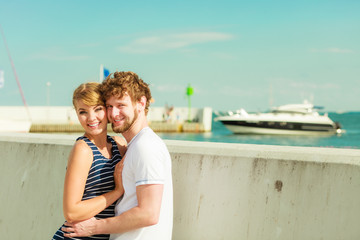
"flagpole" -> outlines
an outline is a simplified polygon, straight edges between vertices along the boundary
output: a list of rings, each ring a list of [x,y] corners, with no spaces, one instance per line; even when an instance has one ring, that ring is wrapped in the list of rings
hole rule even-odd
[[[191,122],[191,95],[193,95],[193,89],[190,84],[189,84],[186,90],[186,93],[188,97],[188,122]]]
[[[10,60],[13,72],[15,76],[16,81],[21,95],[23,103],[25,107],[30,121],[32,121],[31,115],[22,90],[19,79],[18,78],[16,71],[15,66],[11,57],[10,53],[6,40],[5,35],[2,28],[1,24],[0,23],[0,28],[2,36],[3,36],[3,40],[7,51],[8,56]]]
[[[100,69],[99,80],[100,84],[103,80],[104,76],[104,69],[103,64],[100,64]]]
[[[4,87],[4,71],[2,70],[0,70],[0,88]]]

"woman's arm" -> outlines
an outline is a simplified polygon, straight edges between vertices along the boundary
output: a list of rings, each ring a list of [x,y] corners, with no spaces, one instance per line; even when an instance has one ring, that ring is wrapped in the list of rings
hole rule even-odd
[[[96,215],[112,204],[114,202],[123,194],[123,189],[118,187],[111,191],[100,196],[90,199],[82,201],[82,199],[88,174],[93,160],[93,155],[91,150],[84,141],[77,141],[74,146],[70,154],[68,161],[67,169],[65,177],[63,200],[63,210],[65,219],[69,222],[76,222],[88,219]]]

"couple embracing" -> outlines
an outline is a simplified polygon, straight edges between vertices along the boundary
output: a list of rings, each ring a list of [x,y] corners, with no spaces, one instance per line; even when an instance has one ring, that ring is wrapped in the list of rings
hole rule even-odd
[[[66,239],[111,239],[115,240],[152,239],[171,239],[172,235],[173,213],[173,194],[170,155],[164,143],[148,126],[147,118],[151,97],[149,86],[133,72],[116,72],[101,83],[88,83],[82,84],[74,91],[73,102],[78,118],[85,132],[83,136],[79,137],[74,145],[69,157],[65,179],[63,201],[63,210],[66,221],[53,236],[53,240]],[[114,132],[122,134],[123,138],[117,136],[111,137],[107,135],[107,125],[109,119]]]

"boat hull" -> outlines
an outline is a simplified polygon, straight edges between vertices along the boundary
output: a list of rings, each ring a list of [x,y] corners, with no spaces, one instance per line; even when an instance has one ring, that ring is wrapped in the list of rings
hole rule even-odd
[[[279,123],[273,122],[260,122],[254,123],[242,121],[221,121],[227,129],[237,134],[266,134],[289,135],[310,135],[329,134],[333,134],[337,133],[336,127],[332,124],[314,124],[292,123],[287,123],[283,122]]]
[[[249,114],[243,109],[238,110],[235,112],[228,112],[228,114],[217,117],[214,121],[221,121],[231,132],[239,134],[262,134],[307,135],[332,134],[341,133],[343,132],[339,123],[335,123],[328,117],[327,113],[321,115],[315,110],[319,107],[315,107],[311,104],[304,102],[304,104],[291,104],[285,105],[275,108],[270,112],[264,113]]]

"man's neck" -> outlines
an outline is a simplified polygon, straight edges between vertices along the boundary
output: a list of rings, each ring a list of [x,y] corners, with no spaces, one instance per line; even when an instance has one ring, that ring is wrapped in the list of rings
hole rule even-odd
[[[126,140],[128,144],[140,131],[146,127],[148,127],[148,124],[146,116],[140,115],[139,116],[135,121],[128,131],[122,133],[123,136]]]

